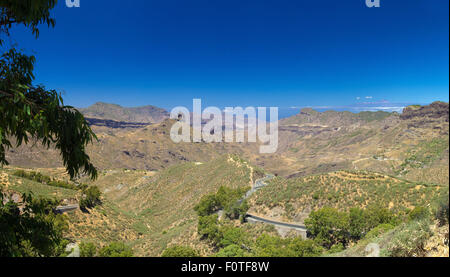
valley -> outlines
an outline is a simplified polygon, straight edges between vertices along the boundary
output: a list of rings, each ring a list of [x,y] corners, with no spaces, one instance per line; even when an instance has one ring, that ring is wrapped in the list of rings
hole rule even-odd
[[[449,177],[448,144],[449,130],[448,103],[436,102],[428,106],[406,108],[402,114],[382,112],[363,112],[358,114],[330,111],[321,113],[310,109],[303,109],[295,116],[280,120],[279,138],[280,144],[277,153],[260,155],[258,151],[259,145],[250,143],[173,143],[169,136],[170,128],[175,121],[167,118],[167,114],[156,108],[126,109],[116,105],[98,104],[83,110],[91,126],[99,140],[88,146],[88,152],[100,175],[94,182],[84,175],[70,181],[56,151],[31,144],[9,149],[6,155],[10,165],[0,170],[5,189],[18,199],[21,193],[32,192],[35,197],[52,198],[65,205],[73,205],[83,198],[80,190],[53,186],[16,176],[16,170],[34,171],[76,185],[97,186],[102,193],[101,204],[87,211],[78,209],[64,213],[69,225],[65,235],[73,243],[96,243],[100,248],[117,241],[125,242],[137,256],[161,256],[167,248],[179,245],[189,247],[202,256],[221,255],[236,245],[207,239],[199,233],[199,218],[194,208],[204,196],[215,193],[222,187],[249,190],[254,187],[245,200],[246,210],[240,217],[220,219],[215,228],[224,232],[244,232],[246,247],[236,252],[240,255],[263,255],[268,250],[259,245],[257,238],[276,240],[290,249],[294,237],[307,238],[306,232],[301,229],[313,212],[329,207],[341,213],[347,213],[353,208],[368,209],[381,206],[399,218],[407,218],[412,211],[420,207],[436,208],[440,200],[448,196]],[[343,255],[365,255],[363,250],[351,252],[357,241],[349,243]]]

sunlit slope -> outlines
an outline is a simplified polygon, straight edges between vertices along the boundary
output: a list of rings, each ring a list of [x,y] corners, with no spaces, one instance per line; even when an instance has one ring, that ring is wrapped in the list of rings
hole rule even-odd
[[[377,205],[391,209],[396,212],[402,212],[417,206],[426,206],[442,196],[448,193],[448,186],[435,184],[416,183],[381,174],[362,171],[340,171],[330,173],[290,179],[276,178],[270,181],[268,185],[253,195],[250,200],[251,207],[250,212],[268,217],[300,222],[312,211],[325,207],[333,207],[343,211],[354,207],[362,208],[373,205]]]
[[[233,155],[226,155],[206,163],[193,162],[176,165],[157,173],[141,171],[115,170],[103,172],[95,183],[104,193],[104,198],[108,201],[106,206],[99,208],[94,215],[97,218],[102,218],[101,213],[105,213],[105,220],[92,220],[89,231],[78,232],[77,240],[87,239],[82,233],[89,232],[91,237],[102,238],[102,233],[105,228],[104,224],[123,224],[118,222],[105,222],[112,210],[124,222],[131,220],[130,224],[126,223],[132,229],[128,236],[129,243],[134,246],[136,252],[140,255],[158,255],[170,242],[190,238],[190,243],[200,243],[196,233],[197,217],[193,209],[203,195],[217,191],[220,186],[237,187],[250,186],[251,181],[257,173],[248,163]],[[77,223],[86,230],[87,226],[79,218]],[[84,217],[89,221],[89,215]]]

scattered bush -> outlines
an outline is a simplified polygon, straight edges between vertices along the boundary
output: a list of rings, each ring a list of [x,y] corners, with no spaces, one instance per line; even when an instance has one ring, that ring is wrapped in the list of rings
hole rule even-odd
[[[199,256],[198,252],[190,247],[186,246],[176,245],[177,246],[172,246],[168,248],[166,248],[162,254],[162,257],[199,257]]]
[[[256,240],[255,251],[255,255],[259,257],[313,257],[320,256],[324,250],[316,241],[312,240],[304,240],[300,237],[292,238],[286,238],[284,239],[277,236],[271,236],[267,234],[263,234]]]
[[[424,256],[425,252],[424,247],[426,242],[431,234],[430,227],[430,221],[426,219],[424,219],[417,221],[412,221],[408,223],[403,224],[400,229],[396,232],[394,236],[391,240],[387,248],[390,256],[397,257],[419,257]]]
[[[415,207],[408,215],[409,220],[413,221],[414,220],[418,220],[426,218],[430,216],[430,213],[428,209],[424,207],[418,206],[419,207]]]
[[[80,201],[79,206],[80,204],[80,209],[85,211],[89,208],[93,208],[97,205],[101,204],[101,200],[100,199],[101,193],[97,186],[91,186],[83,192],[82,198]]]
[[[15,176],[31,180],[40,183],[45,184],[51,186],[58,187],[75,190],[79,189],[80,188],[75,185],[64,181],[58,180],[57,180],[48,176],[44,175],[39,172],[36,172],[32,171],[28,172],[23,170],[17,170],[12,174]]]
[[[445,198],[439,205],[435,214],[435,216],[438,221],[440,226],[448,225],[449,223],[449,199],[447,194],[446,200]]]

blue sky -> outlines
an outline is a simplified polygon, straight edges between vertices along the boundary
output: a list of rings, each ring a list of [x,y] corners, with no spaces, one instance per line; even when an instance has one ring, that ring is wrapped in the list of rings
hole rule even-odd
[[[395,103],[429,103],[436,100],[449,101],[449,0],[381,0],[381,8],[367,8],[364,0],[221,0],[135,0],[131,1],[107,0],[81,0],[81,8],[66,8],[64,0],[60,0],[53,13],[56,20],[56,28],[50,29],[43,26],[38,40],[21,27],[13,29],[11,42],[28,52],[37,56],[36,82],[64,92],[65,103],[79,107],[85,107],[99,101],[121,104],[127,106],[154,105],[169,109],[177,105],[192,106],[192,98],[201,98],[204,105],[224,106],[277,106],[281,108],[310,106],[330,107],[365,106],[365,101],[374,107],[381,105],[391,106]]]

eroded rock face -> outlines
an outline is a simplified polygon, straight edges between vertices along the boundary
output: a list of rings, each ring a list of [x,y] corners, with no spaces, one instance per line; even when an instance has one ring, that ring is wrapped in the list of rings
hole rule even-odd
[[[92,118],[86,118],[87,122],[92,126],[98,126],[111,128],[116,129],[134,128],[135,129],[144,127],[150,125],[150,123],[129,122],[117,121],[104,119]]]
[[[400,116],[401,119],[406,120],[411,119],[418,118],[427,119],[425,118],[434,119],[440,119],[446,121],[444,122],[449,122],[449,104],[444,102],[433,102],[432,104],[425,106],[410,106],[405,108]]]

